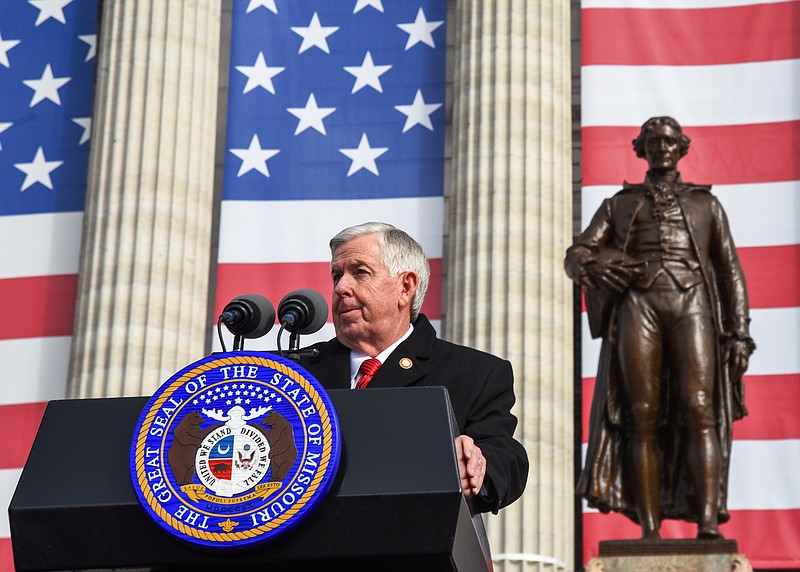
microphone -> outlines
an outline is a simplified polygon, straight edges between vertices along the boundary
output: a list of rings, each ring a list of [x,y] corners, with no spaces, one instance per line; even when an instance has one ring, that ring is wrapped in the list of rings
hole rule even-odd
[[[268,333],[274,324],[276,315],[273,304],[266,298],[259,294],[245,294],[237,297],[227,304],[219,318],[234,335],[252,339],[261,337]]]
[[[278,306],[278,319],[282,326],[291,333],[300,334],[310,334],[319,330],[326,323],[328,314],[328,305],[322,295],[311,289],[299,289],[285,295]]]

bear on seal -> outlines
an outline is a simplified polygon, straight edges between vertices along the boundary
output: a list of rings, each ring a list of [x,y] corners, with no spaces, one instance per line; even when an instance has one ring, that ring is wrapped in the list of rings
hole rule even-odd
[[[284,479],[297,457],[297,449],[294,440],[292,426],[283,416],[272,410],[260,423],[271,428],[260,428],[266,437],[270,445],[269,457],[271,461],[272,481],[280,481]]]
[[[203,440],[207,435],[220,426],[220,423],[206,429],[199,428],[206,420],[196,411],[190,413],[180,421],[173,432],[173,441],[167,453],[168,462],[178,485],[191,484],[195,473],[195,455]]]

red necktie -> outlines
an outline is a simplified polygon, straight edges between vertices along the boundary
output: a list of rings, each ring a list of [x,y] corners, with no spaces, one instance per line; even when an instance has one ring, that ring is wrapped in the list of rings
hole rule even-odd
[[[377,371],[382,365],[380,361],[374,358],[367,358],[361,365],[359,369],[361,376],[357,381],[356,386],[357,389],[363,389],[368,385]]]

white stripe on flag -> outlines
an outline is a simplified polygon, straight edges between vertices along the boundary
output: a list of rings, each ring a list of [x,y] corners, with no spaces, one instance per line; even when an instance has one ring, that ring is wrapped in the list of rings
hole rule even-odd
[[[754,440],[750,441],[734,441],[732,450],[729,483],[729,509],[733,510],[796,509],[800,508],[800,489],[797,485],[800,481],[800,440],[783,440],[767,441]]]
[[[442,258],[441,230],[443,218],[443,197],[412,197],[414,198],[328,201],[222,201],[220,224],[219,263],[236,263],[329,262],[328,240],[346,227],[371,221],[388,222],[405,231],[422,245],[429,258]],[[287,226],[294,230],[287,234]]]
[[[647,117],[668,115],[678,118],[683,126],[714,126],[793,121],[800,119],[800,100],[794,96],[794,86],[785,78],[800,77],[800,60],[781,60],[764,62],[700,66],[612,66],[608,65],[584,66],[581,73],[582,90],[593,95],[582,100],[581,122],[584,128],[594,126],[639,126]]]
[[[252,340],[245,340],[245,349],[256,351],[267,351],[274,352],[277,348],[277,335],[280,330],[280,326],[275,325],[266,335],[260,338]],[[326,341],[334,337],[334,329],[332,323],[328,322],[317,332],[313,334],[300,336],[300,342],[302,347],[306,347],[321,341]],[[220,343],[216,325],[214,325],[212,333],[212,352],[218,352],[222,350]],[[231,351],[233,343],[233,336],[223,325],[222,330],[227,351]],[[288,346],[289,334],[285,332],[281,339],[282,349],[286,350]],[[273,303],[277,306],[277,300]]]
[[[4,381],[0,386],[0,404],[11,404],[42,402],[64,398],[72,337],[68,336],[54,337],[0,340],[0,363],[11,364],[24,364],[24,367],[15,368],[6,372]]]
[[[800,372],[800,354],[797,350],[800,345],[800,308],[793,307],[789,308],[751,309],[751,319],[750,332],[758,347],[757,351],[751,357],[748,375],[767,375],[790,374]],[[581,354],[582,378],[595,377],[597,370],[601,341],[592,339],[589,332],[587,314],[582,312],[582,350]]]
[[[750,441],[733,441],[730,466],[728,510],[786,510],[800,508],[800,487],[795,486],[800,480],[800,440],[777,440],[771,441],[754,440]],[[582,503],[582,512],[599,512],[595,508],[590,508],[584,499]],[[585,463],[587,445],[582,445],[582,467]]]
[[[0,279],[49,275],[74,274],[78,273],[83,217],[82,212],[40,214],[7,216],[0,218],[0,242],[3,246],[0,250]]]
[[[249,350],[266,351],[274,351],[277,347],[276,339],[279,331],[279,326],[275,326],[266,336],[255,340],[247,340],[245,348]],[[317,342],[331,340],[335,335],[334,328],[332,323],[328,322],[317,332],[313,334],[301,336],[301,347],[307,347]],[[212,333],[212,351],[215,352],[221,351],[218,334],[215,326]],[[233,337],[223,326],[223,335],[228,351],[232,348]],[[431,320],[431,324],[437,332],[441,332],[441,324],[440,320]],[[288,336],[285,332],[281,340],[283,350],[287,350]]]
[[[0,505],[3,509],[0,513],[0,537],[10,537],[10,530],[7,507],[9,506],[22,471],[22,469],[0,469]]]
[[[737,247],[753,247],[800,244],[800,225],[795,224],[800,214],[800,181],[725,185],[714,185],[711,192],[719,198],[728,216],[731,229]],[[582,228],[586,227],[605,198],[612,197],[622,186],[608,185],[582,187]],[[705,181],[692,181],[699,184]]]
[[[758,347],[757,351],[750,358],[748,373],[752,375],[763,375],[790,374],[800,372],[800,353],[797,349],[800,345],[800,308],[793,307],[789,308],[751,309],[751,317],[750,332]],[[797,285],[788,284],[784,287],[797,287]]]

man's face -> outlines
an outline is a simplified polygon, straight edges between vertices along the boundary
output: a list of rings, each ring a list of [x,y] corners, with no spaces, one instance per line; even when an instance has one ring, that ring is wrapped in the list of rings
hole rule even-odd
[[[416,275],[410,271],[392,278],[385,265],[377,238],[372,235],[365,235],[352,240],[339,247],[334,253],[331,264],[331,274],[333,282],[332,305],[332,316],[337,338],[348,348],[360,351],[374,357],[401,336],[409,327],[411,300],[416,289]]]
[[[667,171],[676,169],[680,158],[681,146],[678,132],[668,125],[657,125],[647,134],[645,142],[645,155],[650,169],[656,171]]]

